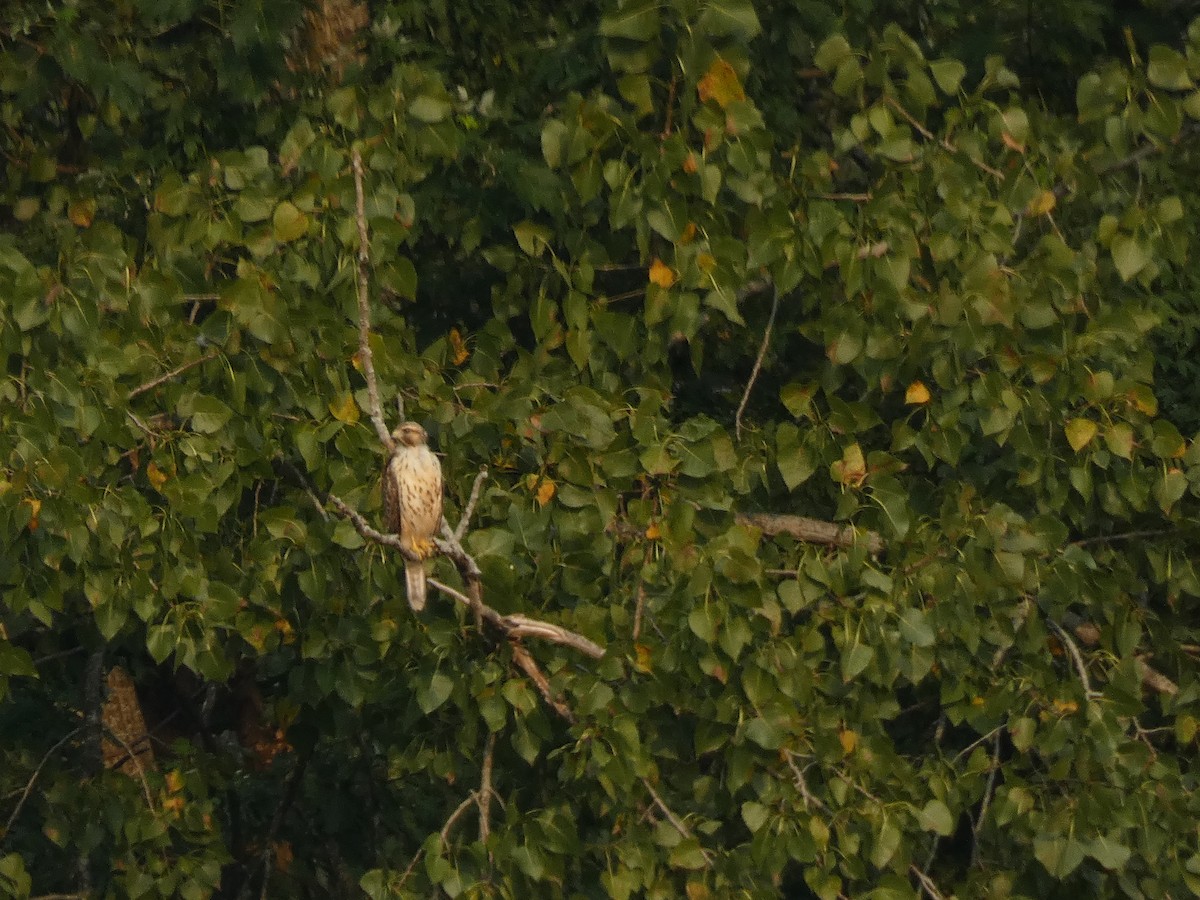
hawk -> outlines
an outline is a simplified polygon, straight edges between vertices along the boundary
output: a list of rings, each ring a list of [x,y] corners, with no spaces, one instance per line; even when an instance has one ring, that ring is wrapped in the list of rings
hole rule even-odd
[[[396,444],[382,474],[382,488],[385,519],[388,529],[399,536],[403,546],[417,554],[423,559],[431,555],[434,548],[433,539],[442,518],[442,477],[440,463],[428,446],[425,428],[414,422],[405,422],[391,433]],[[426,563],[406,557],[404,561],[408,602],[413,611],[418,612],[424,608],[426,600]]]

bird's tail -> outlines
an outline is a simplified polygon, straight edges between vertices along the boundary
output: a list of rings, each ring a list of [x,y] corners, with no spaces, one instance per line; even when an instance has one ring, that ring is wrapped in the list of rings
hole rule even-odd
[[[426,572],[425,563],[421,561],[405,560],[405,567],[407,594],[409,605],[414,612],[422,612],[426,602]]]

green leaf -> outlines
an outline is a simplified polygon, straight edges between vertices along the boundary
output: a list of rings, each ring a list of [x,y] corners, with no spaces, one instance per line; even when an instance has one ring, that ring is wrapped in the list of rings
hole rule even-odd
[[[1134,435],[1132,428],[1127,423],[1116,423],[1106,428],[1104,438],[1107,449],[1116,456],[1130,461],[1133,455]]]
[[[659,6],[658,0],[633,0],[623,4],[618,10],[602,17],[600,24],[600,35],[606,38],[620,38],[642,42],[650,40],[658,35],[660,29]]]
[[[424,94],[415,98],[409,105],[408,114],[415,119],[423,123],[432,124],[445,120],[450,114],[452,108],[450,103],[447,99]]]
[[[778,750],[783,742],[783,736],[780,730],[765,718],[759,717],[753,719],[746,725],[745,732],[746,738],[766,750]]]
[[[874,840],[870,856],[872,864],[877,868],[881,869],[885,867],[895,854],[899,847],[901,839],[901,831],[890,818],[885,818],[879,831]]]
[[[1122,280],[1127,282],[1144,269],[1151,261],[1151,256],[1143,244],[1132,237],[1127,235],[1119,235],[1113,239],[1110,249],[1114,264]]]
[[[444,704],[451,694],[455,683],[451,677],[440,672],[434,674],[428,684],[418,689],[417,696],[418,703],[423,713],[428,714]]]
[[[852,55],[852,50],[846,38],[840,34],[833,34],[820,45],[814,57],[814,62],[816,66],[827,72],[832,72]]]
[[[513,231],[519,246],[527,255],[536,257],[542,255],[549,243],[553,233],[548,227],[526,220],[513,225]]]
[[[669,858],[669,865],[673,867],[688,870],[697,870],[705,868],[708,864],[701,847],[696,837],[685,838],[670,851]]]
[[[298,209],[295,205],[288,201],[283,201],[275,208],[272,220],[273,234],[276,240],[286,243],[302,237],[307,232],[309,221],[307,215]]]
[[[929,801],[918,815],[918,819],[923,829],[934,832],[942,836],[948,836],[954,832],[954,818],[949,809],[943,801],[935,799]]]
[[[1060,836],[1051,838],[1035,839],[1033,843],[1035,856],[1052,876],[1059,879],[1065,878],[1080,865],[1085,856],[1084,847],[1076,840]]]
[[[928,615],[922,610],[910,608],[901,612],[899,619],[901,635],[915,646],[925,648],[933,646],[935,642],[935,634],[928,622]]]
[[[762,29],[753,5],[749,0],[709,0],[698,21],[699,32],[714,37],[733,37],[742,42],[747,42],[759,34]]]
[[[799,429],[789,423],[779,426],[776,436],[777,451],[776,456],[776,464],[781,476],[789,490],[793,490],[810,477],[816,471],[816,462],[800,443]]]
[[[848,683],[865,670],[874,657],[875,652],[873,647],[860,643],[856,643],[843,650],[841,658],[841,671],[843,683]]]
[[[1093,839],[1087,849],[1087,854],[1093,858],[1107,869],[1115,871],[1123,868],[1131,855],[1130,848],[1118,842],[1103,836]]]
[[[759,803],[751,801],[748,801],[742,804],[741,811],[743,820],[749,830],[753,833],[758,831],[766,821],[770,812],[767,807]]]
[[[232,410],[225,404],[212,396],[197,396],[191,405],[191,425],[193,430],[202,434],[208,434],[218,432],[228,422],[232,415]]]
[[[1147,76],[1152,85],[1169,90],[1184,90],[1192,88],[1194,84],[1188,73],[1187,61],[1184,56],[1174,49],[1161,45],[1156,45],[1150,48]]]
[[[955,94],[958,90],[966,71],[965,65],[957,60],[953,59],[942,59],[930,63],[930,69],[934,79],[940,89],[946,94]]]

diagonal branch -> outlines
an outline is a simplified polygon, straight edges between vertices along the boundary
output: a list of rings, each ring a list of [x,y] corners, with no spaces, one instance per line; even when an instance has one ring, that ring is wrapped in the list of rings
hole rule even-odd
[[[654,803],[665,816],[682,838],[695,840],[694,834],[688,827],[671,809],[664,801],[647,778],[643,776],[640,781],[649,793]],[[711,854],[701,846],[700,853],[707,863],[711,865],[712,860]]]
[[[488,476],[488,469],[484,465],[476,476],[465,508],[459,523],[453,531],[454,538],[458,541],[462,540],[481,494],[482,485]]]
[[[394,444],[383,417],[377,380],[370,343],[369,272],[369,238],[366,221],[363,182],[364,178],[362,158],[358,147],[351,149],[351,158],[354,177],[356,200],[356,215],[359,237],[357,294],[359,327],[359,354],[368,391],[369,414],[381,443],[390,453]]]
[[[779,305],[779,292],[774,282],[770,282],[772,293],[772,305],[759,352],[756,358],[742,397],[735,414],[735,437],[740,443],[742,427],[742,416],[748,403],[752,389],[760,373],[763,362],[768,349]]]
[[[143,393],[149,391],[197,366],[214,359],[219,355],[217,351],[212,351],[207,354],[197,358],[132,389],[127,395],[127,400],[132,400]]]

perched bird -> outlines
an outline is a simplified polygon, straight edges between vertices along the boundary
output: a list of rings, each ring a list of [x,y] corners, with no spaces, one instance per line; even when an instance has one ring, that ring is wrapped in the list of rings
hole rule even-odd
[[[385,519],[388,529],[399,536],[403,546],[421,557],[420,561],[404,557],[408,601],[411,608],[418,612],[424,608],[426,600],[426,564],[423,560],[434,552],[433,539],[441,522],[443,485],[440,463],[428,446],[425,428],[414,422],[405,422],[392,432],[395,446],[383,472],[382,485]]]

